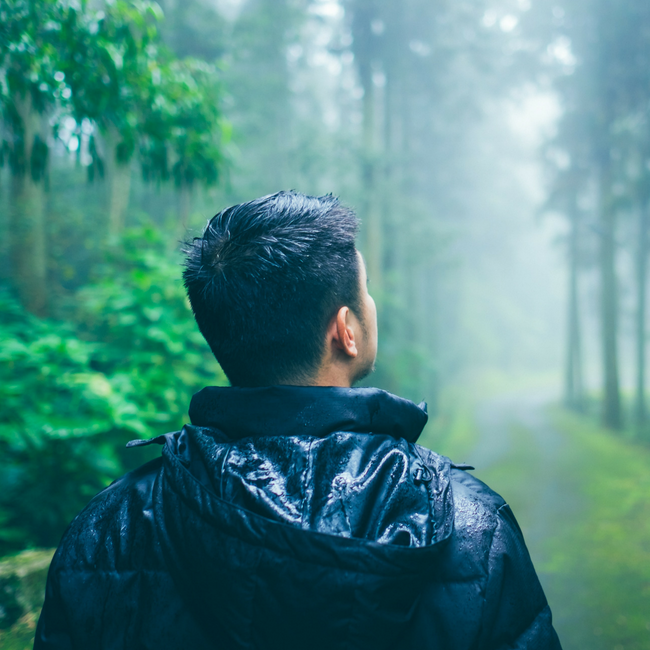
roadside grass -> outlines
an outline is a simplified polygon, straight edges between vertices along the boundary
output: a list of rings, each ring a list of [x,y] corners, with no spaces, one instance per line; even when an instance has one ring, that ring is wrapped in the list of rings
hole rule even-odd
[[[600,428],[590,419],[557,407],[547,409],[548,423],[560,436],[560,445],[551,455],[527,427],[514,422],[509,429],[510,443],[508,456],[501,462],[477,474],[510,503],[520,523],[553,612],[556,627],[565,650],[650,650],[650,450]],[[542,500],[547,500],[550,519],[535,521]]]
[[[581,593],[585,607],[592,611],[597,622],[595,632],[611,643],[613,650],[631,649],[650,650],[650,450],[598,427],[591,420],[559,408],[549,409],[550,422],[567,438],[567,455],[563,461],[564,471],[576,474],[585,503],[585,514],[551,540],[548,545],[549,559],[545,568],[554,574],[578,573],[588,587]]]

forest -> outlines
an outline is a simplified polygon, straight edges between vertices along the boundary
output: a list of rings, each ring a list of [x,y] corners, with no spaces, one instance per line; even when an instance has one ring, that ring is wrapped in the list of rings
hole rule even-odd
[[[189,400],[201,387],[228,383],[194,323],[181,281],[181,247],[224,207],[283,189],[338,196],[361,217],[360,242],[379,316],[380,346],[376,372],[365,382],[429,405],[430,420],[423,445],[468,463],[514,507],[544,585],[564,648],[650,649],[650,413],[647,382],[647,286],[650,219],[650,4],[642,0],[0,0],[0,646],[30,648],[49,559],[69,523],[94,495],[124,473],[160,453],[150,448],[126,449],[126,442],[176,430],[186,422]]]

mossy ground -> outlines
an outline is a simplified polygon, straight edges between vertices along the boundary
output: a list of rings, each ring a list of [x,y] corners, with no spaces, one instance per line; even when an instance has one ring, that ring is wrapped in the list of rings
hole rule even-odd
[[[478,398],[470,393],[448,394],[447,412],[430,428],[423,443],[457,460],[465,460],[478,466],[475,474],[503,496],[511,505],[523,529],[529,549],[553,611],[556,626],[565,650],[650,650],[650,449],[618,434],[600,428],[593,418],[580,416],[556,406],[537,407],[533,418],[514,398],[513,409],[502,417],[501,424],[507,437],[506,451],[485,468],[471,446],[494,432],[482,430],[476,416],[478,405],[489,403],[492,398]]]
[[[571,476],[568,480],[576,486],[584,502],[583,515],[563,523],[562,529],[546,541],[544,570],[556,578],[558,603],[565,602],[568,597],[588,613],[594,635],[602,639],[602,647],[618,650],[650,650],[650,449],[599,428],[590,420],[558,408],[549,409],[549,418],[557,430],[564,434],[568,444],[556,471],[559,476]],[[582,587],[578,590],[571,592],[572,578]]]
[[[29,550],[0,560],[0,647],[4,650],[26,650],[32,648],[36,625],[43,600],[47,572],[54,550]]]

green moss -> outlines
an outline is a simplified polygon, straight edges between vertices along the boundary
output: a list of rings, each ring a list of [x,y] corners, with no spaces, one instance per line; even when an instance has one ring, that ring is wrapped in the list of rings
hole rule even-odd
[[[38,619],[39,612],[31,612],[26,614],[15,624],[9,630],[0,630],[0,647],[4,650],[31,650],[33,647],[35,630]]]
[[[596,427],[591,420],[557,408],[551,408],[546,423],[538,426],[550,436],[547,445],[543,436],[517,421],[510,426],[508,454],[496,464],[477,474],[510,503],[520,523],[553,612],[564,650],[601,649],[650,650],[650,451]],[[552,452],[547,448],[556,445]]]
[[[589,420],[560,409],[549,412],[554,425],[565,434],[569,443],[565,471],[576,474],[585,503],[585,514],[548,542],[549,558],[546,569],[558,575],[575,573],[587,587],[582,594],[583,605],[594,613],[596,633],[615,647],[630,649],[650,649],[650,450],[598,428]]]
[[[0,562],[0,646],[5,650],[21,650],[32,647],[35,628],[43,602],[47,573],[54,551],[50,550],[29,550],[13,556],[3,558]]]

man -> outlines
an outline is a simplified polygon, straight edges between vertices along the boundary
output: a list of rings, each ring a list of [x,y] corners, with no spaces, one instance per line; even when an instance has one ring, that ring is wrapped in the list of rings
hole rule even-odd
[[[507,649],[549,650],[561,647],[551,624],[551,615],[515,519],[501,497],[445,458],[414,444],[427,421],[426,408],[376,389],[350,387],[373,369],[377,346],[376,306],[367,291],[365,266],[355,247],[357,217],[331,196],[317,198],[282,192],[223,210],[188,248],[184,280],[197,323],[233,387],[203,389],[190,404],[190,426],[147,442],[163,444],[162,457],[123,477],[99,494],[71,524],[52,562],[34,648],[273,649]]]

